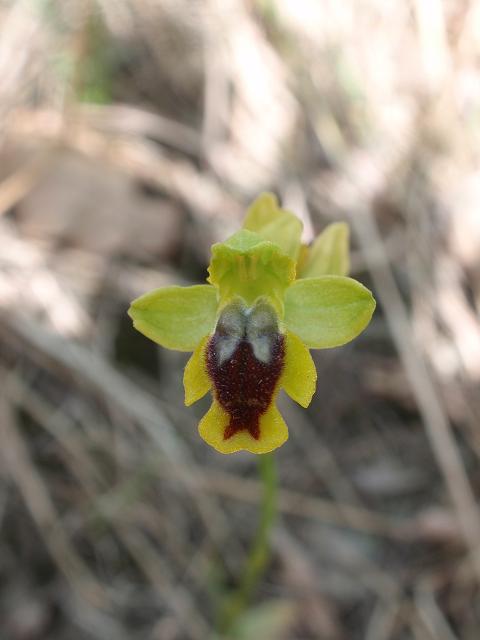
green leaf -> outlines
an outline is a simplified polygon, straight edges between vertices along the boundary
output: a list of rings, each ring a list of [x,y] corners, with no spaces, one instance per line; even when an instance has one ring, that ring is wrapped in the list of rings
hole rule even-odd
[[[165,347],[182,351],[193,351],[202,338],[210,333],[214,327],[217,309],[217,294],[213,286],[207,285],[197,285],[189,287],[172,286],[155,290],[140,297],[133,301],[128,312],[136,329],[152,340]]]
[[[255,232],[265,240],[271,241],[279,246],[282,251],[295,261],[297,260],[300,247],[303,225],[301,221],[292,213],[279,207],[277,199],[275,195],[271,193],[263,193],[252,203],[248,210],[242,228]]]
[[[257,298],[264,297],[271,301],[278,313],[283,314],[283,298],[285,290],[293,280],[295,276],[295,264],[276,244],[264,240],[259,234],[243,229],[232,236],[224,242],[213,245],[211,262],[209,268],[209,282],[219,288],[221,306],[239,295],[248,304],[253,304]]]
[[[333,223],[326,227],[322,233],[318,236],[311,247],[306,261],[298,277],[302,278],[311,277],[317,277],[325,275],[331,275],[346,276],[350,270],[349,247],[349,228],[347,223]]]
[[[337,276],[323,276],[323,277],[298,280],[288,288],[285,297],[285,325],[302,340],[310,348],[329,348],[345,344],[357,336],[368,324],[372,316],[376,303],[370,291],[354,279]]]
[[[294,603],[286,600],[270,600],[262,603],[254,607],[248,609],[237,622],[231,634],[233,640],[250,640],[253,638],[258,638],[262,640],[276,640],[289,637],[295,620],[297,611]]]

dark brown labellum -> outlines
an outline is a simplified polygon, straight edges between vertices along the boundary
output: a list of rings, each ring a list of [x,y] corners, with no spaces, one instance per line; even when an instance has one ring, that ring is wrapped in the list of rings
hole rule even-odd
[[[246,430],[257,440],[260,436],[259,419],[266,412],[271,403],[283,368],[285,347],[283,335],[279,333],[276,313],[268,303],[260,300],[255,306],[248,308],[239,302],[235,302],[225,307],[220,316],[215,331],[207,346],[207,368],[213,384],[216,399],[228,414],[230,419],[223,435],[226,440],[239,431]]]

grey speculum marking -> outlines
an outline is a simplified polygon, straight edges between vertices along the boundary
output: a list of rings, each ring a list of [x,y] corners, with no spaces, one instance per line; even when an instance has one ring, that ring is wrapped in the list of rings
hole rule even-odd
[[[240,430],[247,430],[257,440],[260,436],[259,420],[262,414],[266,412],[271,403],[284,364],[284,337],[279,331],[276,313],[267,302],[260,300],[252,307],[247,307],[238,300],[223,308],[214,333],[207,346],[207,368],[213,383],[216,399],[231,418],[224,432],[224,438],[228,439]]]

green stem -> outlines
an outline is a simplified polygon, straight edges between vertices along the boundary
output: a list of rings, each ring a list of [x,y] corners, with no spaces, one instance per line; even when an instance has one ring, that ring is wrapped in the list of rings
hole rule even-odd
[[[259,472],[263,487],[263,495],[259,525],[237,590],[229,597],[221,613],[218,628],[222,634],[228,633],[244,610],[246,609],[265,570],[270,556],[270,534],[275,520],[276,510],[277,476],[274,454],[259,455]]]

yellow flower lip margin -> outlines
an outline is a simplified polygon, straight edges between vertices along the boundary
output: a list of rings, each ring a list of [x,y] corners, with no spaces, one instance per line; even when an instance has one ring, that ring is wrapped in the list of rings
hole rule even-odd
[[[370,291],[357,281],[347,277],[349,265],[348,226],[343,223],[330,224],[309,248],[301,244],[302,223],[291,213],[279,208],[275,196],[268,193],[260,196],[249,208],[242,229],[224,242],[213,245],[207,285],[165,287],[146,294],[132,302],[129,312],[136,329],[165,348],[194,352],[186,366],[184,375],[185,403],[191,405],[212,390],[213,403],[199,425],[199,433],[203,439],[221,453],[231,453],[242,450],[261,454],[274,450],[288,439],[288,429],[275,405],[276,396],[281,388],[302,406],[307,407],[315,390],[316,371],[308,348],[334,348],[352,340],[368,325],[375,308],[375,301]],[[207,351],[211,345],[217,321],[224,308],[235,299],[242,300],[247,307],[253,307],[258,300],[265,300],[277,313],[279,330],[284,342],[284,353],[281,372],[267,409],[259,418],[260,434],[257,440],[245,429],[225,439],[226,429],[231,418],[226,407],[219,402],[218,383],[207,366]]]

